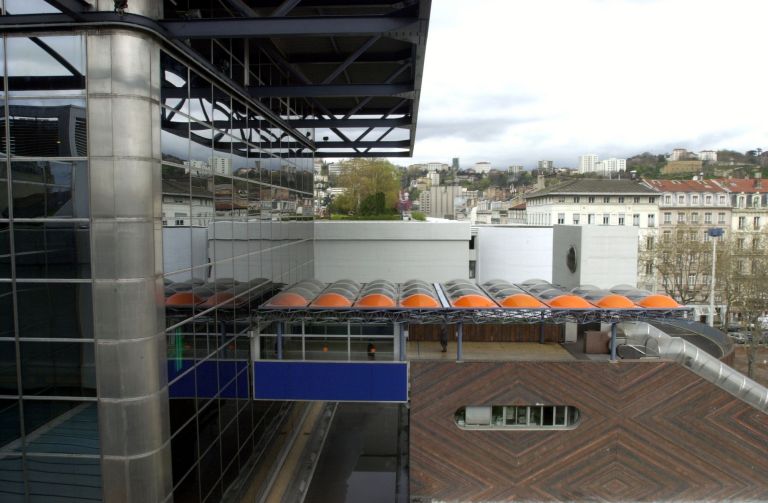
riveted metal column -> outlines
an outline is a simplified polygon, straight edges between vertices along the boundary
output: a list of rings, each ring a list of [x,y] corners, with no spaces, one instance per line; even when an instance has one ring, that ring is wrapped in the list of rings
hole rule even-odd
[[[103,497],[106,502],[166,502],[172,495],[168,386],[162,271],[160,112],[160,48],[157,42],[142,32],[115,29],[87,32],[87,117],[92,219],[91,238],[94,285],[93,303],[96,344],[96,369],[98,384]],[[162,3],[149,0],[130,0],[128,12],[153,17],[159,16]],[[98,0],[97,9],[111,11],[115,5],[112,1]]]
[[[617,361],[617,325],[616,321],[611,323],[610,338],[610,360],[613,362]]]
[[[283,322],[276,322],[276,345],[277,359],[282,361],[283,357],[283,338],[284,326]]]

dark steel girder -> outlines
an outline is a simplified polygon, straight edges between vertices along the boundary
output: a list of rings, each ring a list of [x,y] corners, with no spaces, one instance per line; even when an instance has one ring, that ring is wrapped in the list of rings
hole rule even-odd
[[[320,54],[306,53],[294,53],[286,56],[287,62],[291,64],[310,65],[336,65],[344,62],[346,58],[344,54],[324,53]],[[362,55],[355,60],[355,64],[397,63],[409,60],[412,54],[410,50],[402,50],[384,53],[374,53],[368,52]]]
[[[91,11],[92,6],[81,0],[44,0],[50,5],[58,9],[76,21],[81,21],[85,18],[81,15],[85,12]]]
[[[184,20],[162,21],[158,23],[169,33],[172,38],[183,39],[206,38],[269,38],[323,36],[354,36],[369,35],[396,36],[400,39],[403,33],[418,33],[419,26],[417,18],[376,16],[366,17],[328,17],[247,18]]]
[[[300,119],[288,120],[288,123],[295,128],[333,128],[337,127],[350,128],[375,128],[379,127],[394,128],[409,128],[413,126],[408,116],[399,118],[367,119]],[[214,128],[225,131],[255,128],[259,128],[262,126],[256,121],[235,120],[229,121],[217,120],[212,123]],[[202,130],[209,129],[208,125],[194,121],[189,124],[189,129],[193,130]],[[167,120],[165,123],[172,129],[177,124],[181,127],[187,127],[186,123],[175,123]]]
[[[343,149],[347,148],[352,149],[358,148],[363,149],[388,148],[405,148],[410,146],[410,140],[396,140],[394,141],[320,141],[315,143],[318,149],[326,148],[327,149]],[[278,149],[300,149],[305,148],[304,145],[291,141],[284,141],[277,145],[271,147]],[[213,142],[214,148],[220,148],[226,145],[231,145],[236,148],[247,148],[246,144],[242,142]]]
[[[320,84],[312,85],[270,86],[247,88],[252,97],[296,97],[300,98],[311,97],[315,98],[330,97],[351,97],[360,96],[369,97],[392,96],[407,98],[415,91],[412,84]]]

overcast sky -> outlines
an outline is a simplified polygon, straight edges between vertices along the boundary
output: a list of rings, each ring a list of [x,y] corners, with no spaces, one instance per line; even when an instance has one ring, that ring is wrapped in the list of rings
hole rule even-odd
[[[555,160],[556,166],[575,166],[580,154],[595,153],[601,158],[625,157],[645,151],[664,154],[677,146],[693,150],[728,148],[742,151],[760,147],[768,150],[768,65],[765,51],[768,28],[768,0],[433,0],[413,159],[392,159],[397,164],[433,161],[450,162],[452,157],[460,157],[463,168],[485,159],[501,169],[516,163],[532,168],[539,159]]]

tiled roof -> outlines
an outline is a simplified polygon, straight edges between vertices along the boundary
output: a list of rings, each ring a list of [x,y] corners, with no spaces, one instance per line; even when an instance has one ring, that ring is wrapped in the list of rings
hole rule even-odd
[[[583,179],[568,181],[530,194],[526,194],[525,198],[532,198],[552,194],[634,194],[655,194],[656,191],[636,181],[630,180]]]
[[[665,180],[643,180],[646,184],[660,192],[724,192],[723,188],[717,184],[714,180]]]
[[[756,179],[719,179],[713,180],[714,182],[731,192],[744,193],[768,193],[768,180]]]

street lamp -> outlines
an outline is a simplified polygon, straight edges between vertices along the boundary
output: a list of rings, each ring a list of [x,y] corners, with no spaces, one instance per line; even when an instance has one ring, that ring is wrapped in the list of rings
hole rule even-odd
[[[723,228],[716,227],[708,229],[707,233],[712,239],[713,246],[712,247],[712,264],[710,286],[710,307],[708,317],[708,323],[710,327],[714,327],[714,300],[715,284],[716,262],[716,248],[717,238],[723,236],[724,232]]]

